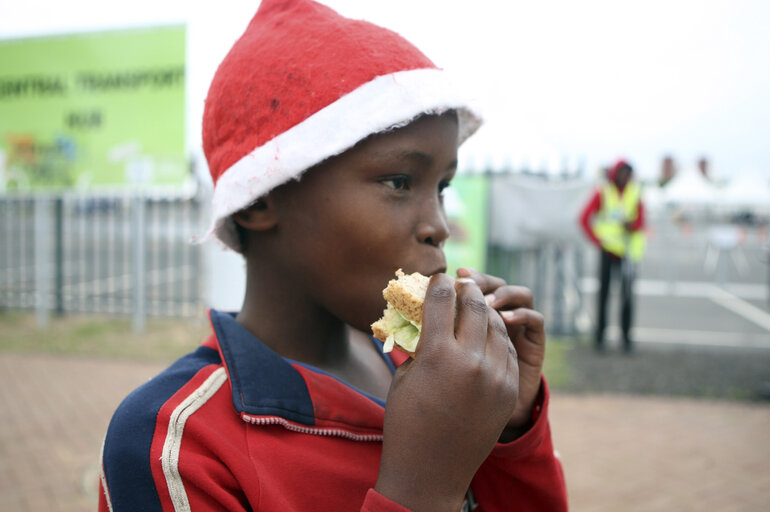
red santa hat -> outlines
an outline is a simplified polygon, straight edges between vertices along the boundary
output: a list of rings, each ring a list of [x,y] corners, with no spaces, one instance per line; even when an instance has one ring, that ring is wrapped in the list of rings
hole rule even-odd
[[[326,6],[309,0],[263,0],[253,19],[218,68],[210,87],[203,114],[203,146],[214,183],[212,231],[229,247],[240,250],[231,215],[249,206],[272,189],[292,179],[298,179],[304,171],[332,156],[342,153],[369,135],[405,125],[422,114],[457,110],[460,144],[481,125],[481,118],[449,82],[445,73],[413,45],[394,32],[364,21],[345,18]]]

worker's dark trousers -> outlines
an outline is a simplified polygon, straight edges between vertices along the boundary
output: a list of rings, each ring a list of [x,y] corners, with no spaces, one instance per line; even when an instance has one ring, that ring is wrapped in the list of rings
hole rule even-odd
[[[617,276],[621,282],[621,327],[624,349],[630,352],[632,342],[630,334],[633,306],[633,283],[635,270],[633,264],[629,261],[621,259],[603,250],[600,253],[600,286],[597,306],[596,347],[599,351],[604,349],[604,333],[607,322],[607,304],[613,276]]]

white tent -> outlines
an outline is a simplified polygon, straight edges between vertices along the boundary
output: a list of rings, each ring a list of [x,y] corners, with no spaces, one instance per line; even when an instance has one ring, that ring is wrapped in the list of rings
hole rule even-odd
[[[758,210],[766,211],[770,210],[770,179],[760,176],[757,172],[747,171],[737,176],[730,181],[725,189],[720,193],[719,202],[722,207],[732,210],[749,210],[753,211]]]
[[[714,206],[719,200],[720,193],[716,186],[705,178],[701,173],[694,169],[685,169],[677,174],[664,188],[664,198],[667,205],[683,207],[703,207]]]

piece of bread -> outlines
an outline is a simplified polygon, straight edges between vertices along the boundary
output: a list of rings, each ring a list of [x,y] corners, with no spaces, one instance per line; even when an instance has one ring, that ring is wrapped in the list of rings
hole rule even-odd
[[[429,278],[417,272],[408,275],[399,268],[396,272],[396,279],[390,280],[387,286],[383,291],[383,297],[389,302],[383,313],[383,317],[372,324],[372,331],[375,337],[384,342],[383,351],[388,352],[393,348],[397,348],[413,357],[421,330],[423,304],[429,282]]]
[[[396,309],[410,321],[420,324],[422,323],[423,305],[424,299],[428,289],[429,278],[417,272],[407,275],[399,268],[396,272],[397,278],[389,281],[388,285],[383,291],[383,297]]]

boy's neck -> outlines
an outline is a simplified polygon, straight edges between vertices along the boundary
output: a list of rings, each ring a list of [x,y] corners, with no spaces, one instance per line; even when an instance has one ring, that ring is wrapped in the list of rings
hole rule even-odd
[[[276,290],[274,286],[261,281],[257,290],[247,288],[246,297],[242,308],[237,317],[237,321],[266,345],[281,356],[319,367],[327,367],[333,362],[347,359],[349,350],[348,328],[342,321],[331,315],[297,299],[293,293],[263,295],[260,290]]]
[[[261,275],[247,280],[246,298],[236,320],[269,348],[283,357],[314,366],[331,374],[373,395],[385,399],[392,375],[386,364],[366,334],[351,328],[337,317],[307,301],[301,293],[293,293],[292,286],[274,275]],[[284,293],[274,293],[280,289]]]

